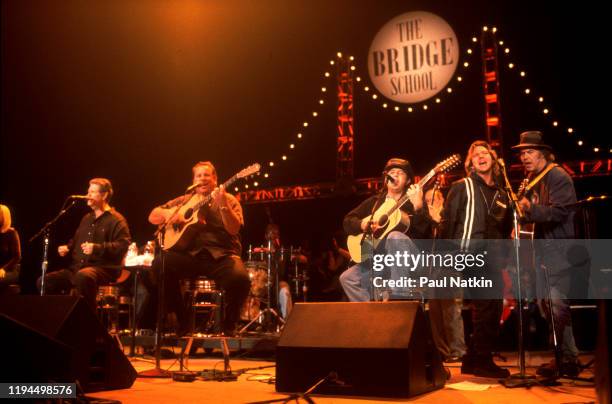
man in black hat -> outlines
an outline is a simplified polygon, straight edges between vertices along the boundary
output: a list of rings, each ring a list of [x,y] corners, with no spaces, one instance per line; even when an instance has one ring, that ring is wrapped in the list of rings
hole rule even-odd
[[[385,187],[382,194],[371,196],[346,215],[343,222],[345,231],[348,235],[373,232],[378,229],[378,224],[370,222],[373,213],[387,200],[397,201],[407,193],[409,200],[401,207],[402,217],[410,217],[410,225],[406,234],[400,231],[392,231],[387,235],[386,240],[401,240],[411,238],[429,238],[431,233],[431,221],[427,209],[423,209],[423,190],[416,184],[412,184],[414,180],[414,174],[410,162],[400,158],[392,158],[386,164],[383,172]],[[372,279],[370,279],[371,261],[364,261],[351,267],[340,276],[340,282],[349,300],[353,302],[368,301],[373,300],[370,292]]]
[[[535,224],[534,239],[574,239],[574,212],[571,207],[577,202],[574,185],[571,177],[566,171],[555,163],[551,147],[543,142],[542,133],[538,131],[525,131],[520,136],[520,143],[511,149],[519,151],[519,156],[530,182],[529,191],[518,202],[524,213],[524,222],[530,222]],[[572,330],[570,309],[567,295],[569,288],[571,266],[566,258],[566,243],[559,241],[552,243],[538,243],[536,249],[538,285],[549,281],[551,302],[553,310],[556,337],[561,350],[561,365],[554,361],[539,368],[537,373],[546,376],[562,375],[577,376],[580,371],[578,360],[578,351],[576,347]],[[546,273],[548,279],[542,278]]]

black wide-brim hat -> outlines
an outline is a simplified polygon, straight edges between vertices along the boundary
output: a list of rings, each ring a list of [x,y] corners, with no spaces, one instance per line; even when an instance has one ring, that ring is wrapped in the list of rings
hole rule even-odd
[[[549,145],[543,143],[543,136],[542,132],[538,131],[527,131],[520,134],[520,142],[518,145],[512,146],[512,150],[518,150],[530,148],[531,149],[542,149],[553,150]]]
[[[398,158],[391,158],[386,164],[384,168],[385,173],[389,171],[394,168],[398,168],[404,171],[412,183],[414,180],[414,172],[411,165],[409,161],[404,159]]]

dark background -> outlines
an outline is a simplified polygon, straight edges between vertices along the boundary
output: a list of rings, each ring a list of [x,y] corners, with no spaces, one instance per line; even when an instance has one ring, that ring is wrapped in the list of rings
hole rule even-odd
[[[258,179],[262,186],[301,184],[335,180],[335,80],[322,77],[338,50],[356,57],[357,74],[367,83],[367,51],[376,32],[390,19],[404,12],[420,10],[434,12],[449,22],[458,37],[462,62],[471,37],[479,34],[483,24],[499,27],[498,35],[512,51],[499,61],[513,62],[529,75],[522,81],[514,71],[501,70],[502,116],[506,147],[518,142],[518,133],[526,129],[542,129],[561,161],[610,157],[604,101],[607,64],[603,13],[589,3],[460,1],[127,1],[2,1],[2,83],[0,201],[12,208],[14,225],[22,235],[24,275],[33,277],[38,270],[42,243],[26,241],[57,213],[67,195],[85,193],[90,178],[101,176],[112,180],[116,193],[113,204],[128,219],[134,239],[140,244],[151,238],[154,228],[145,221],[151,208],[179,194],[191,181],[191,166],[199,160],[212,160],[217,166],[220,182],[252,162],[277,161],[269,180]],[[475,47],[469,70],[459,66],[457,72],[464,78],[451,95],[442,94],[442,103],[412,114],[383,109],[357,86],[355,101],[355,177],[376,177],[389,156],[408,157],[421,175],[449,153],[464,153],[472,140],[485,137],[479,46]],[[308,239],[314,244],[341,226],[342,216],[357,203],[356,197],[270,204],[270,217],[281,226],[286,246]],[[262,205],[245,206],[244,244],[260,244],[268,217]],[[56,265],[55,246],[69,239],[86,207],[80,205],[59,222],[52,233],[52,266]],[[579,197],[609,191],[609,179],[577,180]],[[542,97],[561,126],[554,129],[534,98],[522,95],[524,83]],[[305,119],[311,123],[300,142],[295,137]],[[318,106],[322,85],[328,88],[325,107]],[[281,164],[279,157],[286,152],[290,158]],[[564,131],[569,125],[576,130],[573,136]],[[289,152],[288,144],[296,142],[297,150]],[[584,139],[585,146],[577,147],[576,139]],[[593,146],[603,149],[594,154]]]

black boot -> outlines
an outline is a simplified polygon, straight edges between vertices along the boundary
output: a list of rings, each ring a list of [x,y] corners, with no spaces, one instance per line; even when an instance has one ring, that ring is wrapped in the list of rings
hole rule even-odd
[[[494,362],[491,354],[483,354],[479,355],[476,355],[469,359],[466,365],[462,365],[462,373],[474,374],[475,376],[482,377],[501,379],[509,377],[510,373],[507,369],[500,367]]]

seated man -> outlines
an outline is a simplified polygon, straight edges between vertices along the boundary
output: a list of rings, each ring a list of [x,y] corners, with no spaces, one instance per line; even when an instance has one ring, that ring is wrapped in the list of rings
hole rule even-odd
[[[188,313],[181,298],[179,282],[181,278],[204,276],[214,280],[216,284],[225,290],[225,313],[223,323],[223,333],[233,336],[242,305],[246,299],[250,288],[250,280],[248,274],[240,257],[241,247],[239,232],[244,223],[240,202],[232,195],[226,193],[223,187],[217,187],[217,178],[216,169],[210,161],[197,163],[192,169],[195,193],[181,196],[153,209],[149,216],[149,222],[156,225],[169,224],[171,228],[183,228],[186,222],[182,215],[173,215],[177,208],[189,202],[194,198],[194,202],[204,201],[206,197],[211,196],[210,203],[202,205],[196,213],[197,217],[196,223],[190,224],[183,235],[190,231],[191,237],[179,236],[181,240],[163,254],[164,274],[164,299],[169,311],[175,312],[179,323],[178,335],[184,335],[190,331]],[[153,263],[153,269],[159,274],[162,263],[158,256]]]
[[[404,231],[393,230],[389,232],[383,245],[386,253],[392,253],[385,244],[391,239],[396,247],[402,245],[402,241],[411,238],[428,238],[431,231],[431,220],[426,209],[423,209],[423,191],[417,184],[410,185],[414,179],[413,171],[409,161],[398,158],[392,158],[386,164],[383,173],[386,185],[384,192],[381,196],[375,195],[365,200],[356,208],[347,214],[344,219],[344,228],[346,233],[350,235],[357,235],[361,233],[374,232],[379,228],[378,223],[370,223],[370,216],[387,200],[397,201],[407,193],[409,200],[401,207],[402,221],[397,227]],[[378,296],[371,296],[370,290],[372,286],[371,273],[371,261],[363,261],[347,269],[340,277],[341,284],[350,302],[360,302],[369,301]]]
[[[110,206],[110,201],[113,195],[113,190],[110,180],[103,178],[95,178],[90,180],[87,195],[87,205],[93,210],[84,216],[72,239],[65,245],[58,246],[58,252],[61,257],[71,253],[71,263],[69,268],[49,273],[45,276],[45,294],[55,294],[69,292],[73,287],[95,311],[98,286],[116,281],[121,271],[121,265],[130,243],[130,234],[127,222],[123,216]],[[42,276],[37,283],[40,291],[42,284]]]

